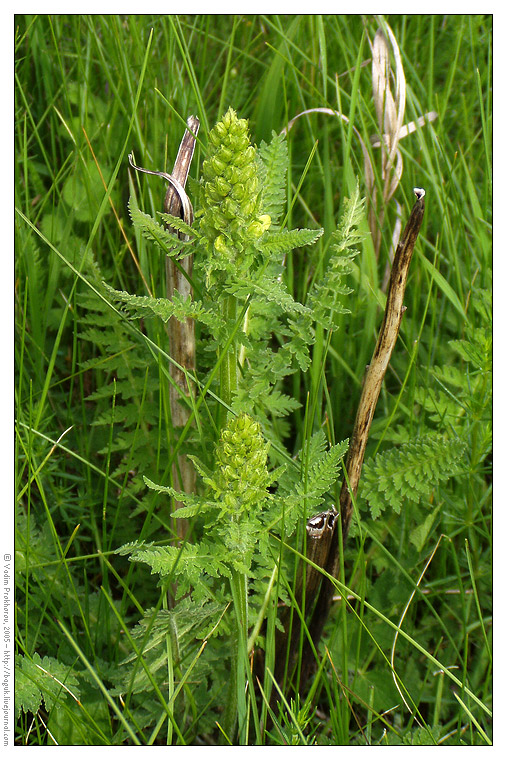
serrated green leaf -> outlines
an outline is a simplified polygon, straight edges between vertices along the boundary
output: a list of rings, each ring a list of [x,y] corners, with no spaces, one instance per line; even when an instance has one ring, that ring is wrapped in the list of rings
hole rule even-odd
[[[139,209],[133,196],[130,197],[128,205],[130,217],[134,225],[148,241],[153,242],[167,254],[175,258],[182,258],[193,252],[192,243],[180,239],[173,233],[167,230],[164,226],[159,224],[154,218]]]
[[[429,534],[438,515],[440,509],[437,508],[427,515],[422,524],[418,526],[410,532],[410,541],[415,546],[417,551],[421,552],[425,545]]]
[[[50,657],[41,658],[36,651],[31,658],[23,656],[17,658],[16,679],[16,707],[18,715],[21,710],[37,713],[43,698],[46,709],[51,712],[55,704],[69,698],[69,691],[78,700],[80,693],[77,677],[73,673],[70,667],[61,663],[57,659]]]
[[[417,503],[429,496],[436,486],[458,472],[460,468],[460,461],[464,454],[466,446],[465,442],[458,438],[447,439],[444,435],[433,434],[379,454],[371,461],[365,463],[360,497],[368,501],[373,519],[376,519],[387,505],[399,513],[404,499]]]
[[[323,229],[314,230],[308,229],[297,229],[289,231],[285,230],[281,232],[273,233],[266,233],[262,238],[259,246],[265,255],[285,253],[297,248],[314,244],[323,233]]]
[[[174,216],[168,213],[162,212],[157,212],[160,217],[165,223],[165,224],[186,235],[191,239],[197,236],[196,230],[185,222],[179,217]],[[171,233],[173,236],[174,238],[174,233]]]
[[[259,167],[259,177],[262,188],[262,212],[270,215],[273,226],[278,221],[284,208],[286,199],[286,177],[288,165],[288,150],[285,135],[273,132],[272,141],[267,145],[263,140],[258,149]]]
[[[257,298],[270,302],[275,303],[285,312],[305,314],[310,316],[310,309],[292,298],[283,282],[276,279],[264,277],[257,281],[238,280],[226,289],[241,299],[245,299],[253,293]]]

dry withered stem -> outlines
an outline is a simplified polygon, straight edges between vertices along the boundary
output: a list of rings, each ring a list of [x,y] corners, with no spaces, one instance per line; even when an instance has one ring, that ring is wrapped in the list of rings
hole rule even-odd
[[[394,256],[384,316],[373,355],[365,375],[362,392],[358,407],[346,464],[349,486],[344,478],[340,495],[340,511],[343,545],[338,539],[337,520],[332,519],[333,511],[328,512],[327,524],[332,526],[332,532],[324,531],[321,538],[326,544],[326,558],[324,563],[319,563],[328,574],[335,578],[339,575],[340,555],[348,533],[353,510],[353,500],[357,493],[369,433],[384,377],[397,339],[404,310],[403,302],[411,259],[423,219],[425,207],[423,190],[416,188],[414,192],[417,198]],[[334,585],[324,576],[311,617],[306,621],[310,637],[304,639],[299,686],[301,691],[314,666],[314,657],[310,640],[317,648],[333,599]],[[299,649],[301,621],[290,636],[282,637],[277,642],[276,662],[294,664]],[[307,526],[307,536],[313,523],[324,518],[325,512],[309,520]],[[277,671],[279,684],[284,672]],[[315,584],[311,584],[312,593],[316,591]],[[305,572],[304,563],[301,572]]]
[[[167,329],[169,337],[171,356],[179,366],[170,363],[170,375],[174,382],[169,386],[171,416],[174,429],[185,427],[190,415],[189,406],[180,401],[189,397],[195,392],[185,370],[195,370],[195,345],[194,322],[191,318],[181,322],[172,317],[169,321]],[[193,222],[193,209],[185,190],[200,124],[197,117],[191,115],[187,120],[187,128],[182,139],[171,174],[149,170],[136,166],[129,155],[130,164],[138,171],[163,177],[169,183],[163,205],[164,212],[176,217],[180,217],[190,226]],[[168,256],[166,260],[166,293],[171,301],[176,290],[186,298],[192,295],[191,279],[192,275],[193,258],[190,254],[177,264]],[[173,483],[184,492],[191,493],[195,491],[195,470],[191,461],[184,455],[178,455],[173,464]],[[187,521],[183,519],[175,520],[178,537],[184,538],[188,529]],[[178,236],[182,234],[168,226],[168,230]],[[175,502],[175,510],[182,506],[181,502]]]
[[[188,370],[195,370],[195,321],[189,318],[181,322],[172,317],[168,324],[171,355],[181,366]],[[195,393],[188,381],[188,376],[178,367],[171,363],[170,373],[175,382],[176,387],[171,384],[169,389],[172,424],[176,428],[182,428],[187,423],[190,413],[189,407],[181,403],[180,398]],[[187,129],[183,137],[171,175],[184,187],[186,183],[195,147],[195,138],[199,129],[199,120],[191,115],[187,121]],[[193,256],[189,255],[179,262],[179,268],[170,256],[166,260],[167,299],[172,300],[175,289],[186,298],[192,294],[191,282],[193,263]],[[195,493],[196,478],[193,463],[184,455],[179,455],[173,464],[173,483],[180,483],[182,492]],[[183,216],[182,203],[174,187],[170,183],[164,201],[164,211],[174,216]],[[176,519],[178,536],[183,539],[188,529],[187,519]],[[179,502],[175,502],[175,509],[183,505]]]
[[[291,621],[291,607],[286,607],[280,617],[284,630],[277,629],[275,637],[276,658],[275,663],[275,678],[280,685],[284,680],[290,683],[295,677],[295,669],[299,647],[301,627],[301,615],[294,610]],[[306,527],[306,558],[317,566],[326,569],[330,553],[334,553],[333,545],[336,540],[337,533],[335,529],[338,513],[334,508],[308,519]],[[322,577],[321,573],[311,565],[302,560],[299,566],[296,587],[294,594],[294,600],[300,612],[310,611],[313,607],[313,600],[318,592]],[[303,661],[303,671],[306,665]],[[311,620],[309,626],[311,630]]]
[[[353,508],[352,499],[356,496],[371,424],[384,378],[398,335],[405,308],[403,302],[410,263],[425,211],[424,190],[417,188],[413,190],[417,198],[396,251],[392,266],[384,317],[372,358],[365,375],[362,392],[358,407],[351,441],[348,452],[346,467],[350,488],[344,478],[340,495],[340,509],[343,540],[345,541],[350,524]],[[336,557],[333,574],[335,578],[339,565]]]

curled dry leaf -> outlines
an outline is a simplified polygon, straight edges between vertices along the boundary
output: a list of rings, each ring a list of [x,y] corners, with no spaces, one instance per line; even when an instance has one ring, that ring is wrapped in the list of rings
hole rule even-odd
[[[414,121],[404,125],[406,98],[406,81],[399,47],[395,36],[388,24],[380,18],[381,27],[376,33],[373,41],[370,45],[372,53],[372,86],[374,102],[380,134],[371,138],[371,147],[381,147],[382,202],[378,205],[376,187],[371,194],[371,203],[368,218],[377,258],[379,254],[381,242],[381,234],[386,206],[395,193],[403,174],[403,160],[399,145],[401,139],[425,124],[437,118],[436,112],[432,111]],[[399,238],[399,225],[396,224],[389,256],[390,263]],[[383,286],[386,287],[389,276],[389,263],[383,277]],[[394,71],[391,65],[391,52],[394,59]],[[400,207],[397,203],[397,215],[399,220]],[[394,82],[394,95],[390,87]]]
[[[381,26],[370,45],[372,53],[372,88],[379,133],[370,138],[370,147],[381,149],[381,174],[382,188],[376,187],[374,169],[367,144],[356,127],[352,127],[361,147],[363,157],[365,181],[369,208],[368,221],[377,258],[379,254],[381,243],[381,232],[383,225],[386,206],[393,196],[401,180],[403,169],[403,159],[399,146],[400,140],[437,118],[438,114],[434,110],[404,125],[406,98],[406,81],[400,51],[395,35],[383,19],[379,19]],[[327,107],[315,107],[303,111],[292,118],[282,133],[287,133],[300,117],[314,113],[321,113],[334,116],[349,124],[350,120],[345,114]],[[401,228],[401,206],[397,203],[397,220],[390,249],[389,259],[383,281],[385,287],[389,278],[390,261],[397,246]],[[378,202],[378,194],[381,190],[382,199]],[[394,70],[391,64],[391,55],[394,60]]]
[[[425,114],[414,121],[412,121],[402,127],[399,134],[399,138],[401,139],[411,133],[415,132],[418,127],[422,127],[426,124],[435,120],[438,116],[437,112],[431,111]],[[371,147],[377,148],[381,146],[382,142],[386,143],[388,138],[386,134],[381,137],[378,135],[373,135],[370,139]]]
[[[377,32],[372,45],[372,85],[374,102],[381,134],[385,136],[386,142],[383,146],[382,171],[383,180],[387,183],[384,189],[384,197],[386,201],[391,197],[401,177],[402,167],[398,146],[405,112],[406,94],[406,82],[399,48],[395,37],[388,25],[385,25],[395,60],[394,73],[391,68],[389,44],[385,34],[380,28]],[[388,184],[389,175],[394,166],[395,158],[397,163],[394,179]],[[390,85],[392,75],[395,83],[395,95],[393,96]],[[389,194],[386,198],[386,189]]]
[[[360,143],[363,155],[364,168],[365,174],[365,181],[369,192],[374,184],[374,176],[373,167],[366,144],[357,128],[353,124],[352,128]],[[350,120],[347,116],[336,110],[325,107],[314,107],[316,108],[307,109],[295,116],[282,131],[282,134],[286,134],[291,130],[294,123],[302,116],[314,113],[322,113],[334,116],[349,124]]]

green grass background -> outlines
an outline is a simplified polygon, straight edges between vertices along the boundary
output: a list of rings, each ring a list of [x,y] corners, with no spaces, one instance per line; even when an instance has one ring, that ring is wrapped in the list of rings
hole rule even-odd
[[[81,695],[80,706],[61,689],[51,698],[33,675],[34,702],[24,693],[19,704],[40,706],[20,711],[17,726],[18,743],[164,743],[167,734],[123,706],[109,676],[125,655],[122,630],[159,598],[150,574],[110,554],[119,546],[142,535],[155,539],[167,519],[167,506],[130,488],[127,478],[113,474],[125,452],[114,444],[124,427],[146,436],[145,474],[159,483],[165,472],[163,428],[144,430],[145,404],[157,404],[157,390],[147,372],[141,395],[131,400],[139,415],[109,427],[97,424],[112,400],[100,391],[113,382],[112,361],[122,360],[126,377],[143,378],[144,367],[128,363],[132,347],[117,326],[109,329],[108,348],[81,337],[86,298],[99,301],[92,288],[97,273],[119,290],[164,295],[163,262],[133,231],[127,213],[129,190],[127,154],[133,148],[138,163],[148,168],[170,170],[189,113],[198,115],[202,125],[191,174],[196,179],[207,147],[207,132],[230,105],[249,121],[253,143],[260,144],[305,108],[328,107],[344,112],[366,140],[378,131],[372,97],[369,43],[379,25],[375,18],[352,15],[24,16],[15,17],[16,379],[17,602],[16,651],[30,663],[53,657],[64,666],[60,680],[79,670]],[[490,414],[487,355],[483,372],[465,372],[470,365],[448,343],[491,331],[482,293],[491,290],[491,155],[492,93],[491,16],[386,16],[399,44],[407,83],[406,123],[433,109],[439,118],[401,141],[405,169],[396,196],[407,219],[414,186],[426,188],[426,217],[413,261],[401,334],[375,416],[369,453],[406,435],[414,437],[427,429],[431,413],[421,400],[421,388],[434,397],[442,390],[462,407],[461,423],[468,442],[466,471],[454,486],[417,509],[387,510],[375,522],[364,508],[364,531],[348,542],[346,584],[396,624],[433,548],[444,533],[423,582],[426,595],[417,593],[402,626],[412,641],[399,640],[395,656],[398,671],[425,723],[422,730],[403,706],[386,663],[395,632],[361,604],[356,607],[361,624],[341,606],[325,635],[331,658],[318,690],[326,706],[325,717],[310,721],[316,743],[487,743],[491,737],[491,576],[490,463],[486,443]],[[306,398],[317,402],[315,426],[324,425],[331,442],[350,437],[364,370],[374,346],[379,322],[379,291],[397,214],[392,203],[386,210],[379,262],[367,240],[358,256],[348,314],[333,336],[322,381],[319,341],[309,373],[293,375],[288,389],[304,406],[290,418],[293,445],[304,436]],[[317,253],[296,252],[287,259],[286,283],[295,298],[304,302],[308,279],[321,269],[344,201],[358,182],[365,194],[362,154],[353,130],[339,120],[317,114],[299,119],[289,136],[288,227],[324,227]],[[152,214],[161,207],[164,189],[153,177],[136,185],[140,207]],[[465,389],[435,384],[434,367],[459,367],[467,381]],[[197,721],[173,734],[175,743],[196,743],[210,740]],[[459,688],[413,642],[459,674]],[[166,350],[163,327],[149,322],[146,334]],[[438,429],[445,411],[440,403],[431,423]]]

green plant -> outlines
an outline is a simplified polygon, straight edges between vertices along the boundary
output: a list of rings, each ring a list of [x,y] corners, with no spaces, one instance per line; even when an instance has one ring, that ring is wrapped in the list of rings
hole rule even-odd
[[[247,740],[246,683],[250,688],[250,699],[255,699],[254,683],[249,675],[248,632],[266,606],[265,591],[259,583],[266,573],[272,575],[277,552],[267,530],[282,523],[284,541],[314,506],[318,506],[330,484],[336,480],[337,468],[347,446],[336,446],[326,454],[321,440],[318,459],[311,462],[306,489],[293,480],[288,495],[280,481],[280,496],[269,495],[267,488],[282,477],[283,467],[268,476],[265,470],[267,453],[258,423],[253,423],[245,409],[262,420],[267,435],[272,429],[272,419],[285,415],[297,406],[276,387],[292,370],[293,355],[305,369],[309,362],[309,347],[314,340],[313,321],[332,330],[334,313],[346,311],[339,298],[352,292],[340,283],[355,253],[351,246],[363,238],[357,231],[362,211],[358,188],[349,202],[324,277],[312,283],[306,307],[293,301],[280,278],[286,253],[296,247],[314,242],[323,231],[299,230],[288,232],[279,229],[279,217],[284,201],[287,154],[283,137],[274,136],[271,145],[262,144],[258,154],[248,142],[247,124],[230,109],[210,134],[211,153],[203,166],[196,230],[167,214],[161,214],[164,221],[193,239],[194,267],[206,284],[201,302],[133,296],[107,289],[135,318],[151,313],[165,320],[175,316],[182,321],[190,316],[210,331],[218,359],[203,387],[213,387],[210,382],[220,367],[218,389],[220,405],[216,418],[222,433],[211,473],[203,462],[192,458],[206,488],[204,496],[184,493],[146,481],[155,491],[167,493],[184,506],[174,513],[175,518],[199,518],[206,538],[179,548],[128,545],[121,550],[170,581],[177,581],[178,595],[190,594],[200,610],[203,603],[217,599],[213,579],[228,578],[235,619],[232,635],[231,683],[225,713],[224,736],[233,742],[238,720],[241,744]],[[190,246],[184,241],[171,246],[165,230],[153,219],[131,205],[132,220],[148,238],[178,257]],[[274,334],[280,346],[276,353],[269,344]],[[239,416],[226,422],[228,409]],[[249,599],[254,602],[254,615],[248,613]]]
[[[209,744],[217,741],[226,722],[233,645],[245,634],[237,626],[242,602],[231,590],[231,563],[206,576],[204,500],[216,516],[222,508],[206,478],[215,483],[222,467],[215,460],[222,431],[245,414],[261,426],[255,451],[268,447],[266,465],[270,485],[254,526],[243,516],[253,552],[247,577],[249,628],[246,650],[265,653],[256,681],[239,652],[238,680],[248,684],[240,736],[254,743],[376,744],[487,744],[491,728],[491,213],[491,18],[487,16],[200,16],[17,16],[15,33],[16,359],[16,658],[18,694],[15,741],[20,744]],[[410,270],[401,329],[374,416],[354,518],[313,678],[294,706],[272,684],[278,617],[302,632],[311,600],[297,588],[305,551],[304,520],[339,500],[341,458],[352,430],[364,370],[371,356],[384,303],[383,284],[398,226],[408,215],[414,186],[426,189],[426,213]],[[127,154],[133,147],[146,166],[171,166],[189,113],[202,122],[187,189],[199,213],[205,188],[197,180],[214,150],[208,134],[230,104],[249,121],[260,189],[250,222],[271,223],[257,239],[224,238],[208,249],[199,217],[172,260],[197,251],[193,301],[165,300],[166,248],[176,245],[161,216],[160,179],[128,180]],[[198,364],[188,375],[189,426],[175,427],[169,395],[171,353],[165,326],[169,313],[195,316]],[[184,509],[196,508],[185,543],[176,544],[179,457],[189,455],[203,467],[197,490]],[[267,248],[268,239],[288,240],[294,228],[324,230],[315,243],[278,253]],[[379,64],[380,52],[393,67],[383,83],[403,82],[404,100],[373,84],[369,55]],[[364,194],[369,223],[360,222],[340,256],[336,230],[361,209]],[[392,172],[386,140],[392,140],[404,170]],[[240,244],[251,269],[240,275]],[[193,594],[173,600],[186,582]],[[227,302],[237,313],[224,325]],[[129,545],[143,560],[129,562]],[[303,666],[297,650],[295,672]]]

